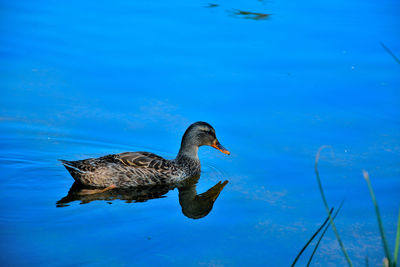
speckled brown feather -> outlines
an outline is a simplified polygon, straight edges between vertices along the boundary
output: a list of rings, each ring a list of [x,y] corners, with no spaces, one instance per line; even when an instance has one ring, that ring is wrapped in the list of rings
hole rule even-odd
[[[191,172],[189,166],[193,164],[179,164],[174,160],[167,160],[155,154],[148,152],[127,152],[123,153],[107,155],[99,158],[93,158],[75,161],[61,161],[76,181],[82,184],[97,187],[106,187],[113,185],[120,187],[129,187],[147,185],[165,184],[180,181],[182,177],[195,174]],[[200,171],[200,165],[197,170]]]
[[[167,179],[171,177],[180,176],[175,165],[170,161],[164,159],[154,154],[147,152],[125,152],[127,153],[114,154],[105,156],[98,158],[93,158],[76,161],[61,161],[76,181],[82,184],[97,187],[107,187],[114,184],[118,187],[127,187],[152,184],[160,184],[167,183]]]

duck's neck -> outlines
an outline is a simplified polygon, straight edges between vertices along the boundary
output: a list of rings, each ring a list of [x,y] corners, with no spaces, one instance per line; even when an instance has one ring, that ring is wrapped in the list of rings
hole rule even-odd
[[[177,161],[182,160],[188,159],[196,161],[200,160],[199,159],[199,157],[197,153],[199,151],[199,147],[195,145],[188,145],[190,144],[184,145],[186,144],[182,143],[181,147],[177,156],[176,157]]]
[[[200,161],[198,157],[198,150],[199,146],[197,140],[190,131],[187,130],[183,136],[180,149],[175,161],[180,167],[184,169],[187,176],[199,175],[201,167],[200,165]]]
[[[182,158],[188,158],[192,160],[198,160],[198,149],[199,147],[195,140],[196,139],[191,138],[187,133],[185,133],[182,139],[181,146],[179,152],[177,156],[177,159]]]
[[[186,170],[186,175],[191,176],[198,175],[200,172],[201,164],[200,166],[200,161],[198,157],[198,146],[196,145],[186,145],[182,144],[178,154],[175,160],[176,163]]]
[[[196,145],[194,145],[182,143],[181,147],[177,156],[177,158],[187,157],[188,158],[198,160],[198,146]]]

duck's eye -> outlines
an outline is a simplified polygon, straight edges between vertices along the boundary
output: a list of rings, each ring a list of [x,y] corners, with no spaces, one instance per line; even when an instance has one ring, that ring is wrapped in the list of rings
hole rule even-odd
[[[205,132],[207,133],[207,134],[212,136],[215,137],[215,133],[213,131],[209,130]]]

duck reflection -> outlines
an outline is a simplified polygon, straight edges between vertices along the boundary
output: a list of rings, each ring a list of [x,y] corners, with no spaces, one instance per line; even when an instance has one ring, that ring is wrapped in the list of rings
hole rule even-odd
[[[183,214],[187,217],[194,219],[202,218],[208,215],[212,209],[215,202],[221,192],[228,182],[229,181],[219,182],[205,192],[200,194],[197,193],[197,184],[200,176],[198,176],[186,180],[180,184],[168,185],[147,186],[128,188],[116,188],[108,190],[91,188],[87,187],[75,182],[71,187],[67,195],[55,203],[57,207],[64,207],[69,206],[69,203],[76,201],[80,201],[80,204],[85,204],[97,200],[102,200],[110,203],[114,200],[123,200],[127,203],[144,202],[151,199],[164,198],[166,193],[173,189],[177,188],[179,193],[179,202],[181,206]]]

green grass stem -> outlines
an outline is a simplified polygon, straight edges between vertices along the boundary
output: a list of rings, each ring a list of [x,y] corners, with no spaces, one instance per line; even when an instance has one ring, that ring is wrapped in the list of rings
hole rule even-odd
[[[400,61],[398,57],[397,59],[397,57],[385,44],[381,42],[382,43],[380,43],[383,48],[389,53],[398,64],[400,64]]]
[[[315,254],[322,239],[329,228],[329,223],[325,228],[317,242],[311,255],[307,264],[307,267],[310,266],[312,260],[314,255]],[[343,200],[338,209],[333,216],[333,220],[335,219],[339,212],[343,204]],[[329,219],[329,215],[327,219],[328,221]]]
[[[353,267],[353,264],[345,248],[338,231],[333,221],[333,219],[330,213],[330,211],[328,203],[326,199],[322,185],[319,174],[318,168],[318,164],[321,151],[325,148],[330,147],[328,146],[321,146],[318,151],[316,155],[315,164],[315,169],[316,177],[321,195],[326,211],[328,214],[330,223],[333,230],[343,253],[349,266]]]
[[[329,221],[329,217],[327,217],[327,218],[324,222],[312,236],[303,247],[296,257],[291,266],[291,267],[295,266],[296,262],[297,262],[301,255],[312,241],[324,227],[328,222]],[[332,213],[334,209],[333,207],[330,211],[330,213]]]
[[[379,209],[371,183],[369,177],[368,172],[364,171],[363,169],[363,174],[368,186],[373,204],[374,206],[377,219],[379,227],[381,237],[386,257],[387,258],[389,262],[389,266],[391,266],[392,261],[391,259],[390,252],[387,240],[385,235],[382,221]]]
[[[395,245],[394,256],[394,261],[393,263],[394,267],[398,266],[397,265],[398,259],[399,248],[400,242],[400,211],[399,209],[399,214],[398,218],[397,229]]]

